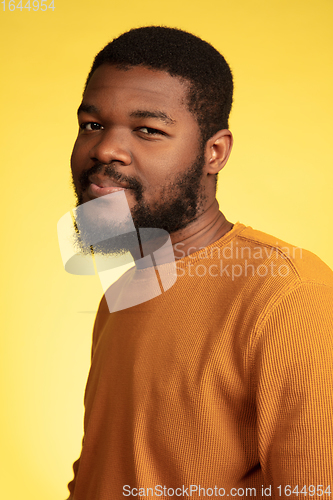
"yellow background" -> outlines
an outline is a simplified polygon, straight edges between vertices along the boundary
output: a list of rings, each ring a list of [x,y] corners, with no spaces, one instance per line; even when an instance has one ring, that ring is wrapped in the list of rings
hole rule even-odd
[[[332,129],[333,49],[332,36],[333,0],[231,0],[175,0],[165,1],[55,0],[55,11],[9,11],[6,0],[6,12],[0,2],[2,68],[1,89],[1,186],[2,282],[1,345],[0,498],[8,500],[61,500],[67,497],[66,483],[72,478],[71,464],[79,456],[82,433],[83,394],[89,363],[92,324],[101,292],[98,277],[74,276],[64,273],[58,247],[56,228],[57,220],[71,208],[74,200],[70,187],[69,158],[77,130],[75,115],[84,82],[94,56],[113,37],[132,27],[151,24],[164,24],[189,30],[209,41],[225,55],[233,70],[235,81],[235,99],[230,124],[235,140],[232,156],[220,176],[218,196],[222,210],[231,222],[240,221],[315,252],[332,267]]]

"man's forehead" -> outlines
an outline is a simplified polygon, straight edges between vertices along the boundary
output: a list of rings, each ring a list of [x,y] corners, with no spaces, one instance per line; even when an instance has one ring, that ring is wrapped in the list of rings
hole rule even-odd
[[[184,104],[186,100],[188,90],[188,86],[186,82],[178,77],[172,76],[166,71],[153,70],[148,68],[139,66],[126,69],[121,69],[109,64],[103,64],[95,70],[85,90],[84,97],[91,94],[121,92],[129,92],[133,95],[150,97],[155,100],[160,99],[178,104]]]

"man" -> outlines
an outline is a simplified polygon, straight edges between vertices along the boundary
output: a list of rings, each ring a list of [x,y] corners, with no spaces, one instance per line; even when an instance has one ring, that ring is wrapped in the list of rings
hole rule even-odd
[[[113,300],[147,286],[149,265],[137,266],[111,287],[101,302],[94,326],[91,367],[85,394],[85,432],[80,459],[74,464],[74,480],[69,484],[70,500],[117,500],[125,497],[160,498],[182,497],[186,498],[267,496],[284,498],[297,495],[330,498],[333,472],[332,380],[333,274],[316,256],[239,223],[232,225],[220,212],[215,196],[217,175],[229,158],[233,139],[228,127],[233,85],[230,69],[222,56],[207,43],[184,31],[159,27],[145,27],[125,33],[106,46],[95,58],[78,112],[79,132],[71,157],[73,180],[80,210],[117,194],[125,199],[138,235],[127,237],[125,233],[93,247],[105,255],[130,250],[138,264],[147,255],[140,240],[140,228],[157,228],[169,232],[174,251],[177,277],[172,286],[147,300],[111,309],[108,294]],[[107,232],[108,214],[116,210],[111,200],[94,218],[94,210],[77,220],[81,235],[82,246],[89,249],[94,227]],[[157,271],[175,275],[174,263],[166,258]]]

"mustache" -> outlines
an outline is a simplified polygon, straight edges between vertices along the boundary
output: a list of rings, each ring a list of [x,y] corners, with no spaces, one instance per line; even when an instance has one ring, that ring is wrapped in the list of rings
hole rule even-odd
[[[141,194],[143,189],[142,184],[138,180],[133,177],[120,174],[115,168],[113,164],[106,165],[97,161],[94,166],[87,170],[82,172],[78,180],[82,191],[83,192],[88,189],[91,182],[88,178],[94,174],[98,174],[102,173],[103,175],[121,183],[125,183],[131,189],[135,191],[139,195]]]

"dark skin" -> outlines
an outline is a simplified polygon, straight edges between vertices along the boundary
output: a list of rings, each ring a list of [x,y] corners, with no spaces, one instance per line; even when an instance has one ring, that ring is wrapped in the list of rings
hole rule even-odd
[[[95,71],[86,89],[78,114],[80,130],[72,152],[71,165],[75,187],[83,203],[100,196],[124,189],[130,210],[137,205],[136,191],[125,180],[131,178],[139,182],[142,187],[142,199],[153,209],[162,200],[174,199],[178,194],[171,187],[172,181],[185,172],[195,161],[200,151],[200,131],[194,115],[186,107],[187,84],[177,77],[172,77],[165,71],[153,71],[147,68],[135,67],[126,71],[104,64]],[[215,176],[225,165],[230,155],[233,139],[230,131],[225,129],[219,131],[207,141],[204,150],[204,162],[200,187],[201,196],[196,215],[188,221],[186,227],[171,234],[172,245],[177,245],[183,255],[187,255],[215,242],[230,230],[233,226],[219,210],[215,189]],[[101,173],[91,176],[89,188],[82,189],[79,180],[81,174],[97,164],[114,165],[119,177],[112,180]]]

